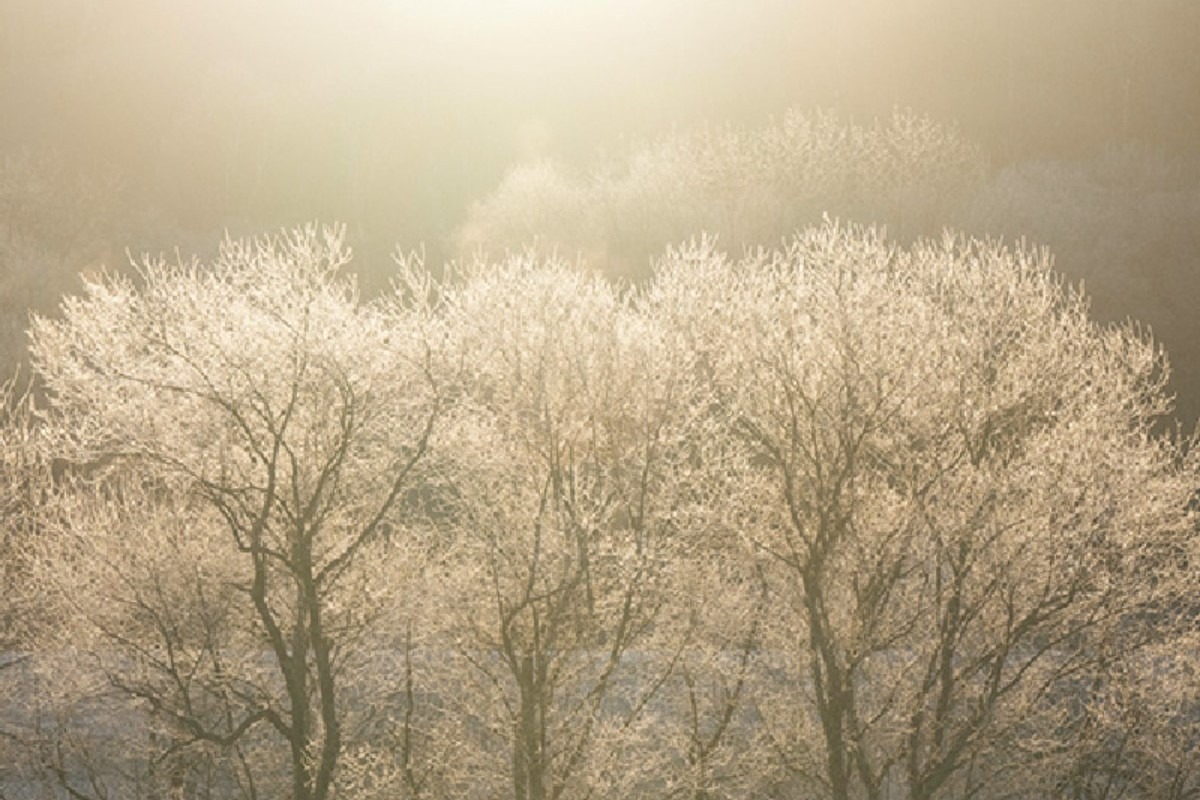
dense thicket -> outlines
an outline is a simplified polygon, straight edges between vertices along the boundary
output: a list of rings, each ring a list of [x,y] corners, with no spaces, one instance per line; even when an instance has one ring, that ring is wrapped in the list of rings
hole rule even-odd
[[[28,665],[0,674],[28,702],[8,704],[4,733],[20,745],[26,776],[78,796],[351,797],[914,797],[1184,797],[1198,789],[1194,598],[1196,462],[1154,426],[1170,410],[1163,353],[1143,332],[1091,322],[1086,301],[1052,277],[1045,254],[948,236],[898,248],[874,230],[826,223],[736,262],[705,242],[668,252],[645,287],[625,291],[584,270],[532,255],[460,268],[440,282],[409,257],[390,296],[364,304],[343,270],[348,255],[338,230],[227,243],[215,264],[145,264],[137,282],[103,275],[32,330],[34,359],[49,396],[34,428],[6,440],[6,486],[26,476],[44,486],[25,584],[54,612]]]

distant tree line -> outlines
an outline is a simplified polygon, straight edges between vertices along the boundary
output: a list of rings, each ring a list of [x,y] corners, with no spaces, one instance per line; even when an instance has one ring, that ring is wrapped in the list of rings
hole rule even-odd
[[[532,245],[570,257],[580,252],[588,262],[609,274],[637,278],[648,275],[652,260],[666,245],[683,241],[701,230],[720,235],[722,243],[736,252],[748,247],[776,246],[798,228],[821,222],[825,215],[891,224],[893,235],[903,240],[936,232],[987,178],[983,152],[952,129],[927,117],[896,111],[889,119],[865,126],[848,121],[829,111],[806,113],[794,110],[762,128],[714,127],[665,136],[585,171],[544,161],[515,167],[490,196],[475,205],[457,236],[456,249],[462,259],[480,252],[496,255]]]

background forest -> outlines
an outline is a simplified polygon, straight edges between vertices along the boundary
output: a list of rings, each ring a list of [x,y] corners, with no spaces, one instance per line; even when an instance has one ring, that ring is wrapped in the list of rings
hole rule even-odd
[[[1196,613],[1200,387],[1200,6],[1185,0],[802,2],[412,3],[378,0],[190,4],[0,0],[0,370],[12,375],[0,428],[0,798],[593,798],[1184,798],[1200,796],[1200,623]]]

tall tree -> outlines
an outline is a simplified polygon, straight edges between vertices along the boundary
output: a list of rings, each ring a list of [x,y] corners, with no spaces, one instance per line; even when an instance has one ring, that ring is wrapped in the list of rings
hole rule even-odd
[[[524,800],[554,800],[629,789],[648,774],[644,764],[623,768],[622,745],[670,668],[669,656],[657,662],[635,659],[635,650],[658,647],[655,626],[666,599],[665,572],[671,560],[671,513],[676,502],[687,427],[678,413],[692,385],[690,372],[669,360],[662,327],[632,310],[609,284],[561,264],[518,258],[499,266],[479,265],[446,288],[445,313],[456,362],[462,365],[461,396],[439,442],[449,495],[441,527],[448,531],[458,607],[433,623],[457,627],[460,658],[470,663],[484,705],[476,713],[494,715],[499,736],[509,753],[508,787],[494,790]]]
[[[1044,255],[949,238],[899,251],[875,232],[831,224],[798,235],[786,251],[752,258],[735,268],[705,250],[681,253],[658,276],[676,310],[678,328],[722,331],[695,343],[716,387],[716,405],[729,433],[749,452],[739,503],[754,503],[760,520],[746,531],[770,564],[776,612],[791,619],[789,657],[797,667],[794,703],[808,707],[818,724],[823,791],[836,799],[887,797],[899,787],[911,798],[954,796],[1020,775],[1025,747],[1042,736],[1066,736],[1084,717],[1066,712],[1070,703],[1090,703],[1082,678],[1130,656],[1159,633],[1150,620],[1177,606],[1188,584],[1178,556],[1194,546],[1188,511],[1196,477],[1178,445],[1152,435],[1154,423],[1170,411],[1161,350],[1132,327],[1103,328],[1088,320],[1086,302],[1052,279]]]
[[[44,420],[53,451],[64,466],[43,578],[47,594],[62,605],[66,641],[86,647],[116,695],[135,699],[163,733],[149,763],[206,748],[230,762],[245,795],[289,793],[296,800],[328,798],[347,731],[342,666],[369,623],[385,580],[386,530],[398,527],[400,499],[412,487],[442,405],[430,361],[428,308],[400,303],[384,308],[360,305],[352,281],[339,274],[349,258],[340,230],[309,227],[275,237],[226,243],[214,264],[148,262],[134,280],[105,275],[88,284],[85,296],[64,301],[61,320],[37,319],[32,329],[33,355],[52,405]],[[275,775],[286,775],[291,789],[267,788]]]

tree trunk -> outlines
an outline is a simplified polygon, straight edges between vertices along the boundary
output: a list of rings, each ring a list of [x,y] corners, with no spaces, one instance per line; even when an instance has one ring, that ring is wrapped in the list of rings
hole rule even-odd
[[[546,780],[540,716],[538,712],[540,687],[535,668],[535,659],[533,653],[526,653],[521,656],[519,671],[517,676],[520,701],[520,715],[515,733],[513,757],[514,794],[515,800],[546,800]]]

